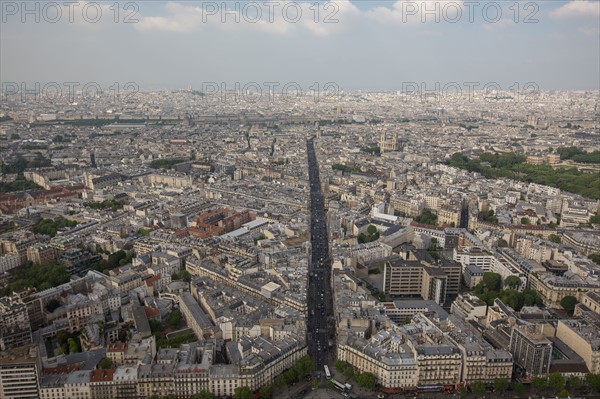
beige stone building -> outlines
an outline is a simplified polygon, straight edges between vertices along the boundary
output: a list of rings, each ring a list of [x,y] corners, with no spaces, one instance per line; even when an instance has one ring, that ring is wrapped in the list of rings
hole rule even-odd
[[[402,342],[401,338],[383,331],[378,334],[379,338],[373,342],[369,342],[357,336],[349,338],[346,343],[342,345],[338,345],[338,359],[347,362],[360,371],[374,374],[377,378],[378,383],[385,387],[394,388],[412,388],[418,386],[418,379],[417,366],[412,349]]]
[[[564,342],[584,360],[590,372],[596,374],[600,373],[600,330],[598,326],[598,320],[593,320],[580,319],[576,320],[559,320],[555,336]]]

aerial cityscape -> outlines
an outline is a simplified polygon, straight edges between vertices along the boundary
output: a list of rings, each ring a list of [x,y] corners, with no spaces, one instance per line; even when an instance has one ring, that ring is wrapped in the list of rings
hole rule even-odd
[[[541,2],[391,1],[169,2],[1,2],[0,37],[0,399],[306,399],[544,398],[600,398],[600,0]]]

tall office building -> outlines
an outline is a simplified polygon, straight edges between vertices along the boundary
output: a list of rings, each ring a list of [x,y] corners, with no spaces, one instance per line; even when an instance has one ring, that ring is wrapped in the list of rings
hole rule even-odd
[[[392,257],[385,259],[383,271],[383,289],[386,294],[402,297],[420,297],[426,300],[432,300],[441,305],[445,304],[447,295],[454,295],[458,294],[460,287],[460,263],[445,259],[436,260],[419,258],[418,256],[411,255],[406,259]]]
[[[552,352],[552,343],[543,333],[541,325],[528,324],[524,325],[513,325],[509,348],[515,363],[526,371],[526,373],[533,376],[544,375],[549,373],[550,364]]]
[[[38,384],[38,373],[40,366],[40,358],[35,347],[24,346],[5,351],[0,352],[0,398],[5,399],[39,399]]]

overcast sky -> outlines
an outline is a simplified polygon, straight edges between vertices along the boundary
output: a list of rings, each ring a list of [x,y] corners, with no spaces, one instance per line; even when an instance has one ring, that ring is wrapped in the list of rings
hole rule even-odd
[[[304,86],[334,82],[346,89],[399,90],[405,82],[459,82],[499,83],[504,88],[533,81],[543,89],[599,89],[600,82],[600,2],[591,0],[519,2],[459,1],[373,1],[339,0],[314,6],[312,1],[266,3],[228,2],[225,9],[222,2],[160,1],[135,2],[125,11],[123,1],[118,16],[111,7],[112,2],[77,2],[71,10],[59,0],[60,11],[46,2],[26,2],[34,11],[28,15],[21,7],[23,3],[2,0],[2,19],[0,37],[0,79],[4,82],[97,82],[103,84],[133,82],[146,89],[200,88],[203,82],[246,82],[298,82]],[[122,23],[128,16],[134,23]],[[96,16],[100,4],[103,15]]]

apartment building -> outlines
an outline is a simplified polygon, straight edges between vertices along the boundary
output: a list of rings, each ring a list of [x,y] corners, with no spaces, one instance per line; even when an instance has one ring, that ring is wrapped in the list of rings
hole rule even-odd
[[[46,244],[38,243],[27,248],[27,260],[37,264],[43,263],[47,261],[53,261],[56,259],[57,253],[55,248]]]
[[[427,345],[419,345],[414,348],[416,353],[418,381],[420,385],[430,386],[435,385],[454,385],[460,382],[462,363],[463,360],[460,351],[456,346],[439,344],[429,344]]]
[[[485,272],[489,272],[492,271],[493,265],[497,260],[495,256],[489,251],[479,247],[463,247],[459,248],[454,248],[453,253],[453,259],[462,265],[462,272],[464,273],[467,266],[471,265],[478,267]]]
[[[4,351],[10,348],[24,345],[31,342],[31,327],[26,306],[18,295],[14,294],[0,299],[0,350]]]
[[[346,343],[338,346],[338,359],[346,361],[361,372],[369,372],[375,375],[379,384],[387,388],[414,388],[419,384],[416,361],[412,349],[403,343],[403,339],[392,332],[380,331],[371,342],[357,336],[350,337]]]
[[[460,317],[466,320],[477,320],[478,318],[482,318],[486,316],[487,309],[487,305],[481,300],[477,297],[473,295],[467,293],[465,294],[460,294],[453,302],[450,309],[451,313]]]
[[[209,317],[202,309],[194,297],[189,292],[183,292],[179,298],[179,303],[181,311],[187,323],[199,339],[205,338],[220,337],[222,334],[219,328],[212,324]]]

